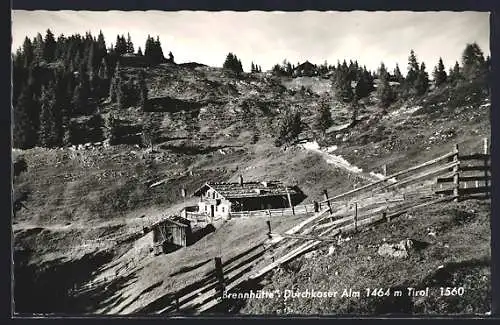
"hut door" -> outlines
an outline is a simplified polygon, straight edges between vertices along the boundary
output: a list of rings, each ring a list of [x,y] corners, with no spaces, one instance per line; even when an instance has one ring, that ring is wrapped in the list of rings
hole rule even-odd
[[[214,205],[211,205],[210,208],[210,214],[211,218],[214,218]]]

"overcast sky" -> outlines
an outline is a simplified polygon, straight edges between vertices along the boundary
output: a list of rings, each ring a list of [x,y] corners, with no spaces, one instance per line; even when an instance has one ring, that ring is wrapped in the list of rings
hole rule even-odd
[[[48,27],[55,35],[91,32],[96,36],[102,29],[108,45],[115,42],[117,34],[130,33],[136,49],[141,46],[143,50],[147,35],[159,35],[165,56],[171,50],[177,63],[194,61],[213,66],[221,66],[227,53],[231,51],[241,59],[245,71],[248,71],[252,60],[266,70],[286,58],[293,63],[308,61],[320,65],[326,60],[330,63],[349,59],[356,60],[369,69],[376,69],[382,60],[391,70],[398,62],[403,73],[406,72],[408,54],[413,48],[419,60],[425,62],[430,72],[441,55],[447,68],[459,60],[466,43],[477,42],[485,54],[489,56],[489,12],[366,12],[359,11],[347,12],[316,12],[312,11],[296,12],[212,12],[190,11],[168,12],[155,11],[129,12],[112,11],[104,12],[76,11],[31,11],[13,10],[12,43],[14,51],[20,46],[26,36],[33,37],[39,32],[44,35]]]

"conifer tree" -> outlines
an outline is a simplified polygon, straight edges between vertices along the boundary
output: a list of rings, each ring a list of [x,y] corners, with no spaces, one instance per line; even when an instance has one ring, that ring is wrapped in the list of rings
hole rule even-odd
[[[126,47],[126,53],[133,54],[134,52],[134,46],[132,41],[131,38],[130,34],[128,32],[127,36]]]
[[[405,80],[405,84],[406,84],[408,88],[413,88],[418,76],[419,66],[416,55],[415,54],[413,50],[411,50],[410,55],[408,59],[408,71]]]
[[[315,118],[315,128],[323,134],[325,134],[326,130],[333,125],[333,122],[331,114],[329,107],[326,103],[321,103],[318,111]]]
[[[51,62],[55,59],[56,43],[53,33],[48,29],[47,28],[46,35],[44,40],[43,53],[43,57],[46,62]]]
[[[36,109],[37,104],[34,99],[34,95],[31,88],[26,84],[21,91],[15,107],[14,106],[13,119],[13,144],[14,148],[26,149],[35,146],[37,142],[37,129],[35,117],[33,113]]]
[[[42,87],[40,99],[40,103],[41,107],[40,116],[39,142],[41,146],[46,147],[54,147],[57,143],[57,128],[55,122],[55,114],[56,110],[55,103],[55,94],[54,87],[52,83],[48,85]]]
[[[397,82],[402,83],[404,80],[404,78],[402,74],[398,65],[397,63],[393,73],[394,77],[394,81]]]
[[[367,97],[375,88],[374,89],[373,79],[370,73],[365,68],[359,71],[359,73],[358,80],[355,89],[355,94],[359,99]]]
[[[23,42],[22,51],[24,67],[24,68],[28,68],[32,63],[34,58],[34,49],[33,45],[31,41],[27,36]]]
[[[159,38],[159,36],[157,36],[155,43],[155,56],[154,56],[156,64],[157,63],[162,63],[165,59],[162,48]]]
[[[42,61],[44,57],[44,42],[41,34],[39,33],[38,32],[36,37],[33,41],[33,61],[37,63],[43,62]]]
[[[428,90],[429,86],[429,79],[428,74],[425,70],[425,64],[426,63],[422,62],[419,70],[417,76],[417,78],[414,85],[415,86],[416,94],[418,95],[422,95]]]
[[[438,64],[435,68],[433,74],[433,79],[435,87],[439,87],[445,83],[447,79],[447,75],[445,69],[442,59],[443,58],[439,58]]]
[[[351,102],[354,96],[353,87],[352,89],[351,81],[349,78],[349,73],[348,69],[347,64],[343,64],[340,69],[336,71],[334,85],[335,92],[338,99],[344,102]]]
[[[378,72],[378,76],[380,80],[385,79],[390,80],[390,75],[386,68],[384,63],[382,62]]]
[[[377,93],[379,100],[380,106],[384,109],[388,108],[395,100],[395,94],[389,82],[391,76],[387,72],[384,64],[382,62],[379,72],[379,83],[377,89]]]
[[[453,84],[455,84],[463,78],[460,67],[458,61],[456,61],[454,67],[451,69],[450,70],[448,80]]]
[[[104,36],[102,32],[100,30],[97,38],[96,47],[97,59],[96,57],[97,62],[101,62],[102,59],[106,56],[107,52],[105,40]]]
[[[84,73],[80,73],[79,77],[79,81],[74,91],[72,101],[73,112],[80,114],[87,114],[88,106],[88,100],[90,93],[88,76]]]
[[[484,55],[478,44],[474,42],[475,43],[467,44],[462,54],[462,66],[463,68],[462,73],[465,78],[469,80],[476,78],[480,74],[485,71],[485,62]]]
[[[241,62],[237,57],[237,56],[230,52],[226,57],[226,59],[223,65],[223,68],[231,70],[237,73],[239,73],[243,72],[243,70]]]

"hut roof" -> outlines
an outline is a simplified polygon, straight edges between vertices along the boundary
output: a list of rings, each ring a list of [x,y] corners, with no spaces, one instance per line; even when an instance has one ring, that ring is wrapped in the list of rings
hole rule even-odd
[[[176,225],[180,227],[188,227],[190,226],[190,222],[189,220],[179,216],[170,216],[166,218],[159,221],[151,226],[152,229],[153,227],[168,223]]]
[[[247,198],[254,197],[284,196],[288,194],[293,195],[300,193],[299,192],[296,186],[291,187],[276,181],[270,182],[244,182],[243,184],[237,183],[222,183],[208,182],[194,192],[194,196],[200,196],[210,188],[214,189],[218,193],[223,197],[227,199]]]

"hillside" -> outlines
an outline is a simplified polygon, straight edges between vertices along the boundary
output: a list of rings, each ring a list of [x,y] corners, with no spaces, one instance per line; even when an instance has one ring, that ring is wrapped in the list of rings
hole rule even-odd
[[[16,271],[16,309],[21,312],[122,313],[160,311],[172,292],[200,280],[212,265],[211,259],[218,253],[228,260],[265,239],[266,225],[263,219],[229,220],[190,246],[170,254],[155,256],[144,250],[144,238],[96,244],[96,239],[132,235],[149,222],[180,211],[183,206],[196,202],[195,197],[182,198],[182,187],[190,194],[207,181],[236,181],[240,174],[246,181],[279,180],[299,186],[307,196],[303,203],[321,200],[324,188],[331,195],[339,194],[374,180],[370,172],[380,173],[385,163],[390,173],[424,162],[450,150],[457,143],[466,153],[481,150],[482,137],[490,137],[488,97],[465,98],[463,102],[452,101],[437,90],[422,96],[394,103],[385,113],[380,108],[375,94],[362,100],[357,122],[353,127],[319,138],[311,127],[320,99],[328,103],[336,126],[348,123],[351,116],[348,105],[337,101],[334,91],[325,92],[325,81],[314,77],[295,79],[258,73],[237,75],[222,69],[207,67],[185,67],[166,63],[144,69],[149,98],[146,110],[136,105],[122,110],[108,101],[102,102],[96,115],[103,119],[101,140],[84,146],[14,150],[13,157],[26,161],[26,169],[14,179],[14,192],[24,203],[13,219]],[[445,301],[411,301],[411,312],[456,312],[484,313],[489,294],[489,207],[485,202],[471,201],[417,212],[390,224],[374,227],[359,235],[328,256],[321,250],[313,260],[303,257],[289,264],[290,272],[283,268],[271,275],[265,288],[295,286],[304,288],[313,283],[322,286],[390,286],[423,285],[443,276],[452,286],[463,284],[475,288],[468,305],[452,304],[450,308]],[[265,313],[400,312],[409,310],[383,310],[379,301],[362,306],[340,301],[303,302],[284,306],[281,302],[251,301],[239,311],[245,313]],[[309,146],[297,143],[277,148],[274,143],[280,113],[293,107],[299,109],[306,126],[298,138],[311,142],[315,141],[356,168],[348,168]],[[384,241],[398,241],[408,237],[426,243],[425,248],[404,262],[387,260],[373,255],[374,246]],[[121,142],[110,146],[104,139],[111,132],[110,117],[117,118],[125,125]],[[73,286],[104,279],[107,283],[79,296],[67,294]],[[273,219],[273,226],[279,231],[287,230],[305,217],[297,215]],[[119,277],[113,277],[113,271],[131,260],[135,262]],[[152,146],[144,146],[139,139],[144,129],[151,134]],[[133,78],[141,68],[124,67],[124,73]],[[429,227],[438,229],[439,237],[430,239],[427,235]],[[390,280],[386,274],[388,269],[401,269]],[[30,286],[31,296],[21,295]],[[444,271],[435,271],[444,264]]]

